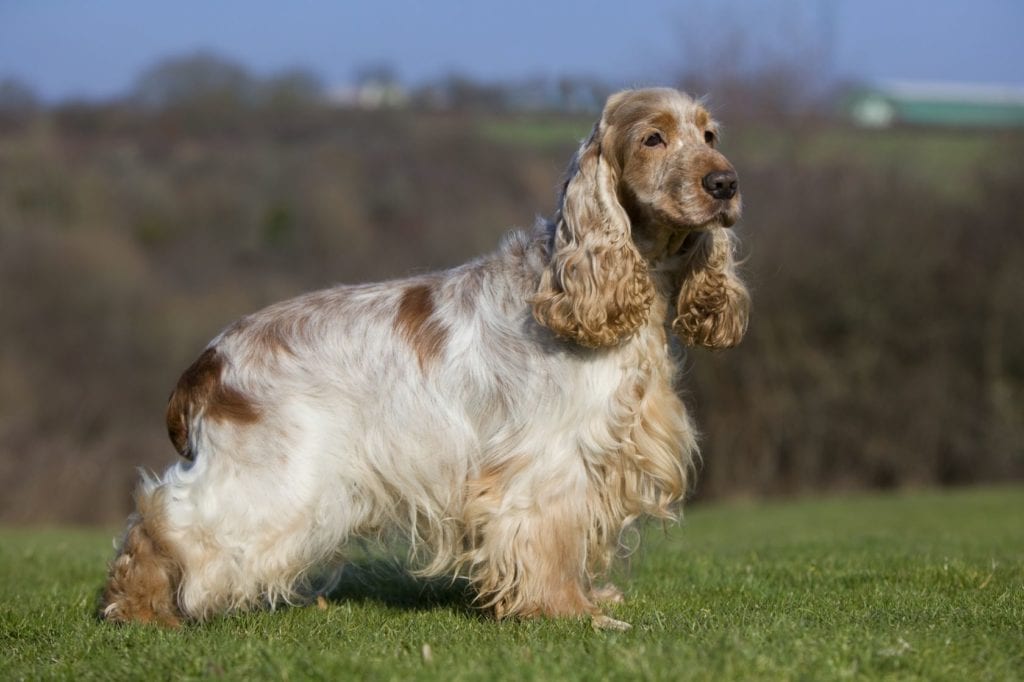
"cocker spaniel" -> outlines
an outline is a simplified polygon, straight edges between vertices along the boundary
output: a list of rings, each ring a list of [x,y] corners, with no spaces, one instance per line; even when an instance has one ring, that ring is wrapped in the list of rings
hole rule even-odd
[[[671,520],[687,488],[697,447],[690,415],[674,389],[681,354],[669,331],[687,345],[725,348],[738,344],[747,326],[749,297],[735,270],[731,230],[741,212],[737,174],[717,148],[717,125],[701,104],[672,89],[644,89],[615,93],[569,168],[556,215],[529,234],[512,232],[493,254],[444,272],[377,284],[338,287],[298,297],[243,318],[216,337],[180,379],[169,401],[166,426],[182,459],[157,480],[144,475],[102,598],[100,615],[110,621],[152,621],[171,625],[253,605],[289,602],[312,593],[317,579],[340,567],[352,538],[403,537],[421,574],[465,576],[494,616],[590,616],[597,627],[628,628],[602,613],[599,602],[621,600],[621,591],[603,583],[627,527],[643,515]]]

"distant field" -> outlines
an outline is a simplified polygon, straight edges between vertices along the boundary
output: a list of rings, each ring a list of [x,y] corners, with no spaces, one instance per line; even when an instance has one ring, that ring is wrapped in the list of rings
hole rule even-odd
[[[881,174],[885,177],[901,176],[916,182],[950,200],[967,203],[983,198],[986,190],[985,183],[995,175],[1004,175],[1019,170],[1019,152],[1024,154],[1024,139],[1021,135],[934,129],[902,129],[879,131],[834,126],[808,129],[732,130],[726,132],[733,137],[726,143],[747,159],[760,163],[770,163],[780,158],[793,160],[813,166],[835,166],[850,165],[859,170]]]
[[[305,608],[241,615],[178,631],[101,625],[91,617],[114,531],[70,529],[0,530],[0,679],[264,678],[275,679],[818,679],[896,677],[903,679],[1020,679],[1024,663],[1024,487],[1000,488],[756,504],[721,504],[694,508],[681,528],[649,529],[626,581],[627,603],[612,611],[635,626],[627,633],[593,632],[587,623],[572,621],[494,622],[471,611],[456,590],[421,587],[388,571],[353,573],[324,610]]]
[[[1013,132],[970,131],[938,129],[865,130],[837,124],[805,127],[765,127],[737,124],[724,130],[723,151],[742,169],[751,163],[772,164],[781,160],[794,161],[813,166],[847,164],[869,172],[889,173],[900,172],[955,201],[971,201],[983,196],[985,179],[995,173],[1008,173],[1024,152],[1024,136]],[[542,151],[570,150],[590,132],[593,121],[590,117],[545,118],[540,117],[482,119],[478,124],[477,133],[488,142],[535,148]]]
[[[481,119],[477,126],[477,133],[487,141],[510,145],[531,147],[544,150],[572,148],[588,135],[593,125],[593,117],[571,117],[549,118],[531,116],[527,117]]]

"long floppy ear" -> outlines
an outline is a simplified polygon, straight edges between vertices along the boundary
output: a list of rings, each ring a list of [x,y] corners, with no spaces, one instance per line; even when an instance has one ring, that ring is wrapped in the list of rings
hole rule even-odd
[[[588,139],[581,147],[571,167],[557,214],[550,261],[542,276],[538,290],[532,302],[534,318],[559,336],[588,347],[614,346],[645,324],[653,297],[653,288],[645,262],[633,244],[629,218],[617,199],[618,167],[614,159],[608,158],[612,131],[602,118]]]
[[[733,347],[741,341],[746,331],[749,317],[750,299],[747,289],[737,275],[734,257],[734,239],[730,230],[723,228],[714,228],[706,232],[695,235],[695,243],[687,250],[688,257],[683,269],[681,285],[677,308],[678,315],[672,325],[672,329],[687,345],[721,349]]]

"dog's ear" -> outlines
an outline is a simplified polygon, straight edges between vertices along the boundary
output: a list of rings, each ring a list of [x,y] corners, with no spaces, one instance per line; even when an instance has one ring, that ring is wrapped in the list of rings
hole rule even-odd
[[[671,328],[687,345],[721,349],[735,346],[742,340],[747,328],[750,304],[750,298],[746,287],[737,275],[734,254],[734,238],[731,231],[725,228],[716,228],[694,236],[694,244],[687,249],[687,258],[683,267],[681,284],[677,307],[677,316]]]
[[[533,313],[536,320],[559,336],[588,347],[611,347],[634,333],[646,322],[653,295],[653,287],[644,261],[632,242],[630,221],[618,198],[618,164],[611,152],[615,130],[607,122],[607,115],[615,100],[614,96],[605,108],[605,114],[576,155],[563,191],[556,223],[550,260],[533,301]]]

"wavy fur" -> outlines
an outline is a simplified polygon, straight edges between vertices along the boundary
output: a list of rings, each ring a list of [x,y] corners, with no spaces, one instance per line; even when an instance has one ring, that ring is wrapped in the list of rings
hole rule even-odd
[[[347,547],[356,538],[401,538],[422,575],[466,575],[495,616],[591,616],[600,627],[627,627],[601,613],[598,601],[620,601],[622,592],[603,582],[622,544],[623,532],[642,516],[673,519],[690,482],[698,445],[688,411],[674,391],[678,360],[666,333],[674,328],[687,343],[720,346],[736,343],[746,324],[746,305],[723,226],[738,217],[739,201],[701,197],[701,177],[729,163],[706,143],[713,122],[698,103],[672,90],[640,90],[616,94],[572,165],[556,217],[530,234],[512,233],[494,254],[446,272],[372,285],[343,286],[302,296],[243,318],[215,338],[179,382],[167,409],[168,432],[183,458],[158,479],[145,479],[105,589],[101,613],[107,620],[176,623],[249,607],[299,601],[343,566]]]
[[[653,294],[653,287],[647,272],[647,265],[632,242],[629,219],[618,199],[619,171],[607,154],[606,138],[611,134],[604,116],[578,153],[563,192],[561,208],[555,220],[554,242],[550,265],[544,272],[534,302],[534,314],[537,320],[560,336],[591,348],[614,345],[637,330],[646,321]]]
[[[731,233],[721,227],[699,235],[689,252],[683,269],[677,305],[677,316],[672,325],[673,330],[687,345],[721,349],[730,348],[738,344],[746,332],[749,316],[750,298],[746,287],[737,275],[734,257],[735,240]]]

